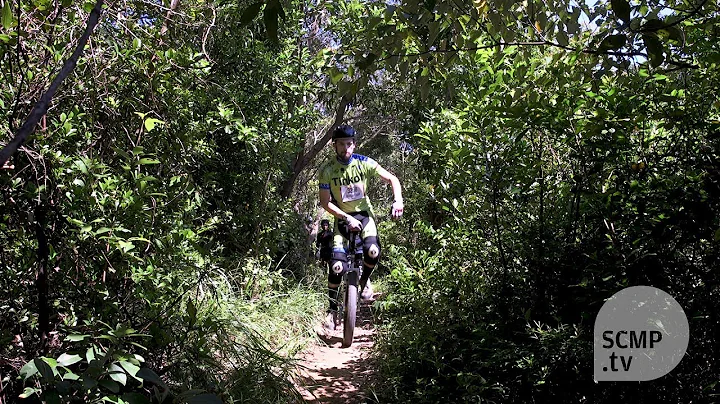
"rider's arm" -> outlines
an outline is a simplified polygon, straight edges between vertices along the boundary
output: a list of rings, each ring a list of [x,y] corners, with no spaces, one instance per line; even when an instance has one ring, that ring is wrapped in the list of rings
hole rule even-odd
[[[376,169],[378,174],[382,179],[391,184],[393,190],[394,200],[392,207],[392,216],[396,218],[402,216],[404,208],[401,185],[397,177],[382,167],[378,165]]]
[[[321,188],[319,191],[319,197],[321,205],[326,211],[330,213],[335,217],[343,220],[347,222],[351,228],[356,229],[360,229],[361,225],[359,221],[353,217],[341,210],[338,206],[331,202],[330,190]]]
[[[328,212],[337,218],[345,220],[350,216],[344,212],[331,201],[331,197],[330,190],[324,189],[319,189],[319,197],[321,206]]]

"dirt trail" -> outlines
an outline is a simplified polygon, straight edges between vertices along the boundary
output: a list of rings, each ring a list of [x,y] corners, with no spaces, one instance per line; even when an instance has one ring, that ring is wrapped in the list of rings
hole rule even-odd
[[[306,403],[331,404],[341,403],[356,404],[365,403],[367,399],[365,388],[373,373],[374,368],[367,358],[374,344],[375,330],[370,309],[371,302],[361,301],[358,310],[354,340],[352,346],[348,348],[342,348],[342,328],[323,338],[323,342],[319,343],[309,350],[304,356],[302,364],[305,368],[300,373],[300,378],[303,384],[299,389]]]

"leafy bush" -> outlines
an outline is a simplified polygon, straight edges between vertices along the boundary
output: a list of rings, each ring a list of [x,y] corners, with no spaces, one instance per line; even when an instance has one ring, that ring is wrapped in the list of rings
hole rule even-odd
[[[405,402],[609,402],[638,399],[665,402],[711,401],[711,390],[720,376],[707,365],[716,361],[719,353],[709,331],[718,326],[718,301],[715,297],[718,218],[718,163],[717,110],[705,108],[702,94],[688,97],[681,89],[707,79],[707,71],[675,77],[643,70],[584,82],[578,72],[561,64],[533,64],[531,83],[543,82],[543,87],[509,84],[497,78],[517,67],[511,59],[498,57],[496,66],[505,73],[469,75],[463,80],[476,81],[462,105],[428,115],[416,138],[418,177],[409,187],[427,191],[414,202],[433,213],[414,220],[408,236],[393,232],[388,300],[379,305],[384,323],[378,343],[383,400]],[[688,352],[671,376],[636,385],[592,382],[593,321],[603,302],[623,287],[648,284],[666,290],[683,305],[693,331]],[[676,102],[688,113],[678,114],[656,99]],[[515,98],[487,96],[496,92],[518,94]],[[557,55],[554,60],[575,62],[575,56]]]
[[[170,392],[167,386],[155,372],[148,368],[142,367],[145,360],[141,355],[132,352],[145,348],[133,340],[148,337],[119,324],[115,329],[109,328],[107,333],[92,337],[88,335],[69,335],[65,340],[73,343],[68,352],[62,354],[57,358],[38,357],[25,364],[19,372],[26,382],[30,379],[35,382],[33,387],[26,387],[20,398],[30,398],[37,394],[43,402],[51,403],[68,402],[85,402],[89,403],[110,402],[149,403],[151,397],[153,402],[163,402],[168,396]]]

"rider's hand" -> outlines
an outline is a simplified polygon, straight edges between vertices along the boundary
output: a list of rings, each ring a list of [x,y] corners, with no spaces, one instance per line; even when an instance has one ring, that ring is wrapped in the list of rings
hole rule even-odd
[[[404,210],[404,206],[403,201],[395,201],[392,205],[392,219],[396,219],[402,216]]]
[[[346,219],[347,224],[348,222],[348,227],[352,230],[358,231],[362,229],[362,224],[360,221],[349,215],[348,215]]]

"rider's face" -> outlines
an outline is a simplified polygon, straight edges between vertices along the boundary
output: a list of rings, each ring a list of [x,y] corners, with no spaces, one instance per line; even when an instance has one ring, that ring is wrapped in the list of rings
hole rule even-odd
[[[337,157],[344,162],[348,162],[353,153],[355,148],[355,144],[354,139],[350,138],[341,138],[336,140],[334,145]]]

